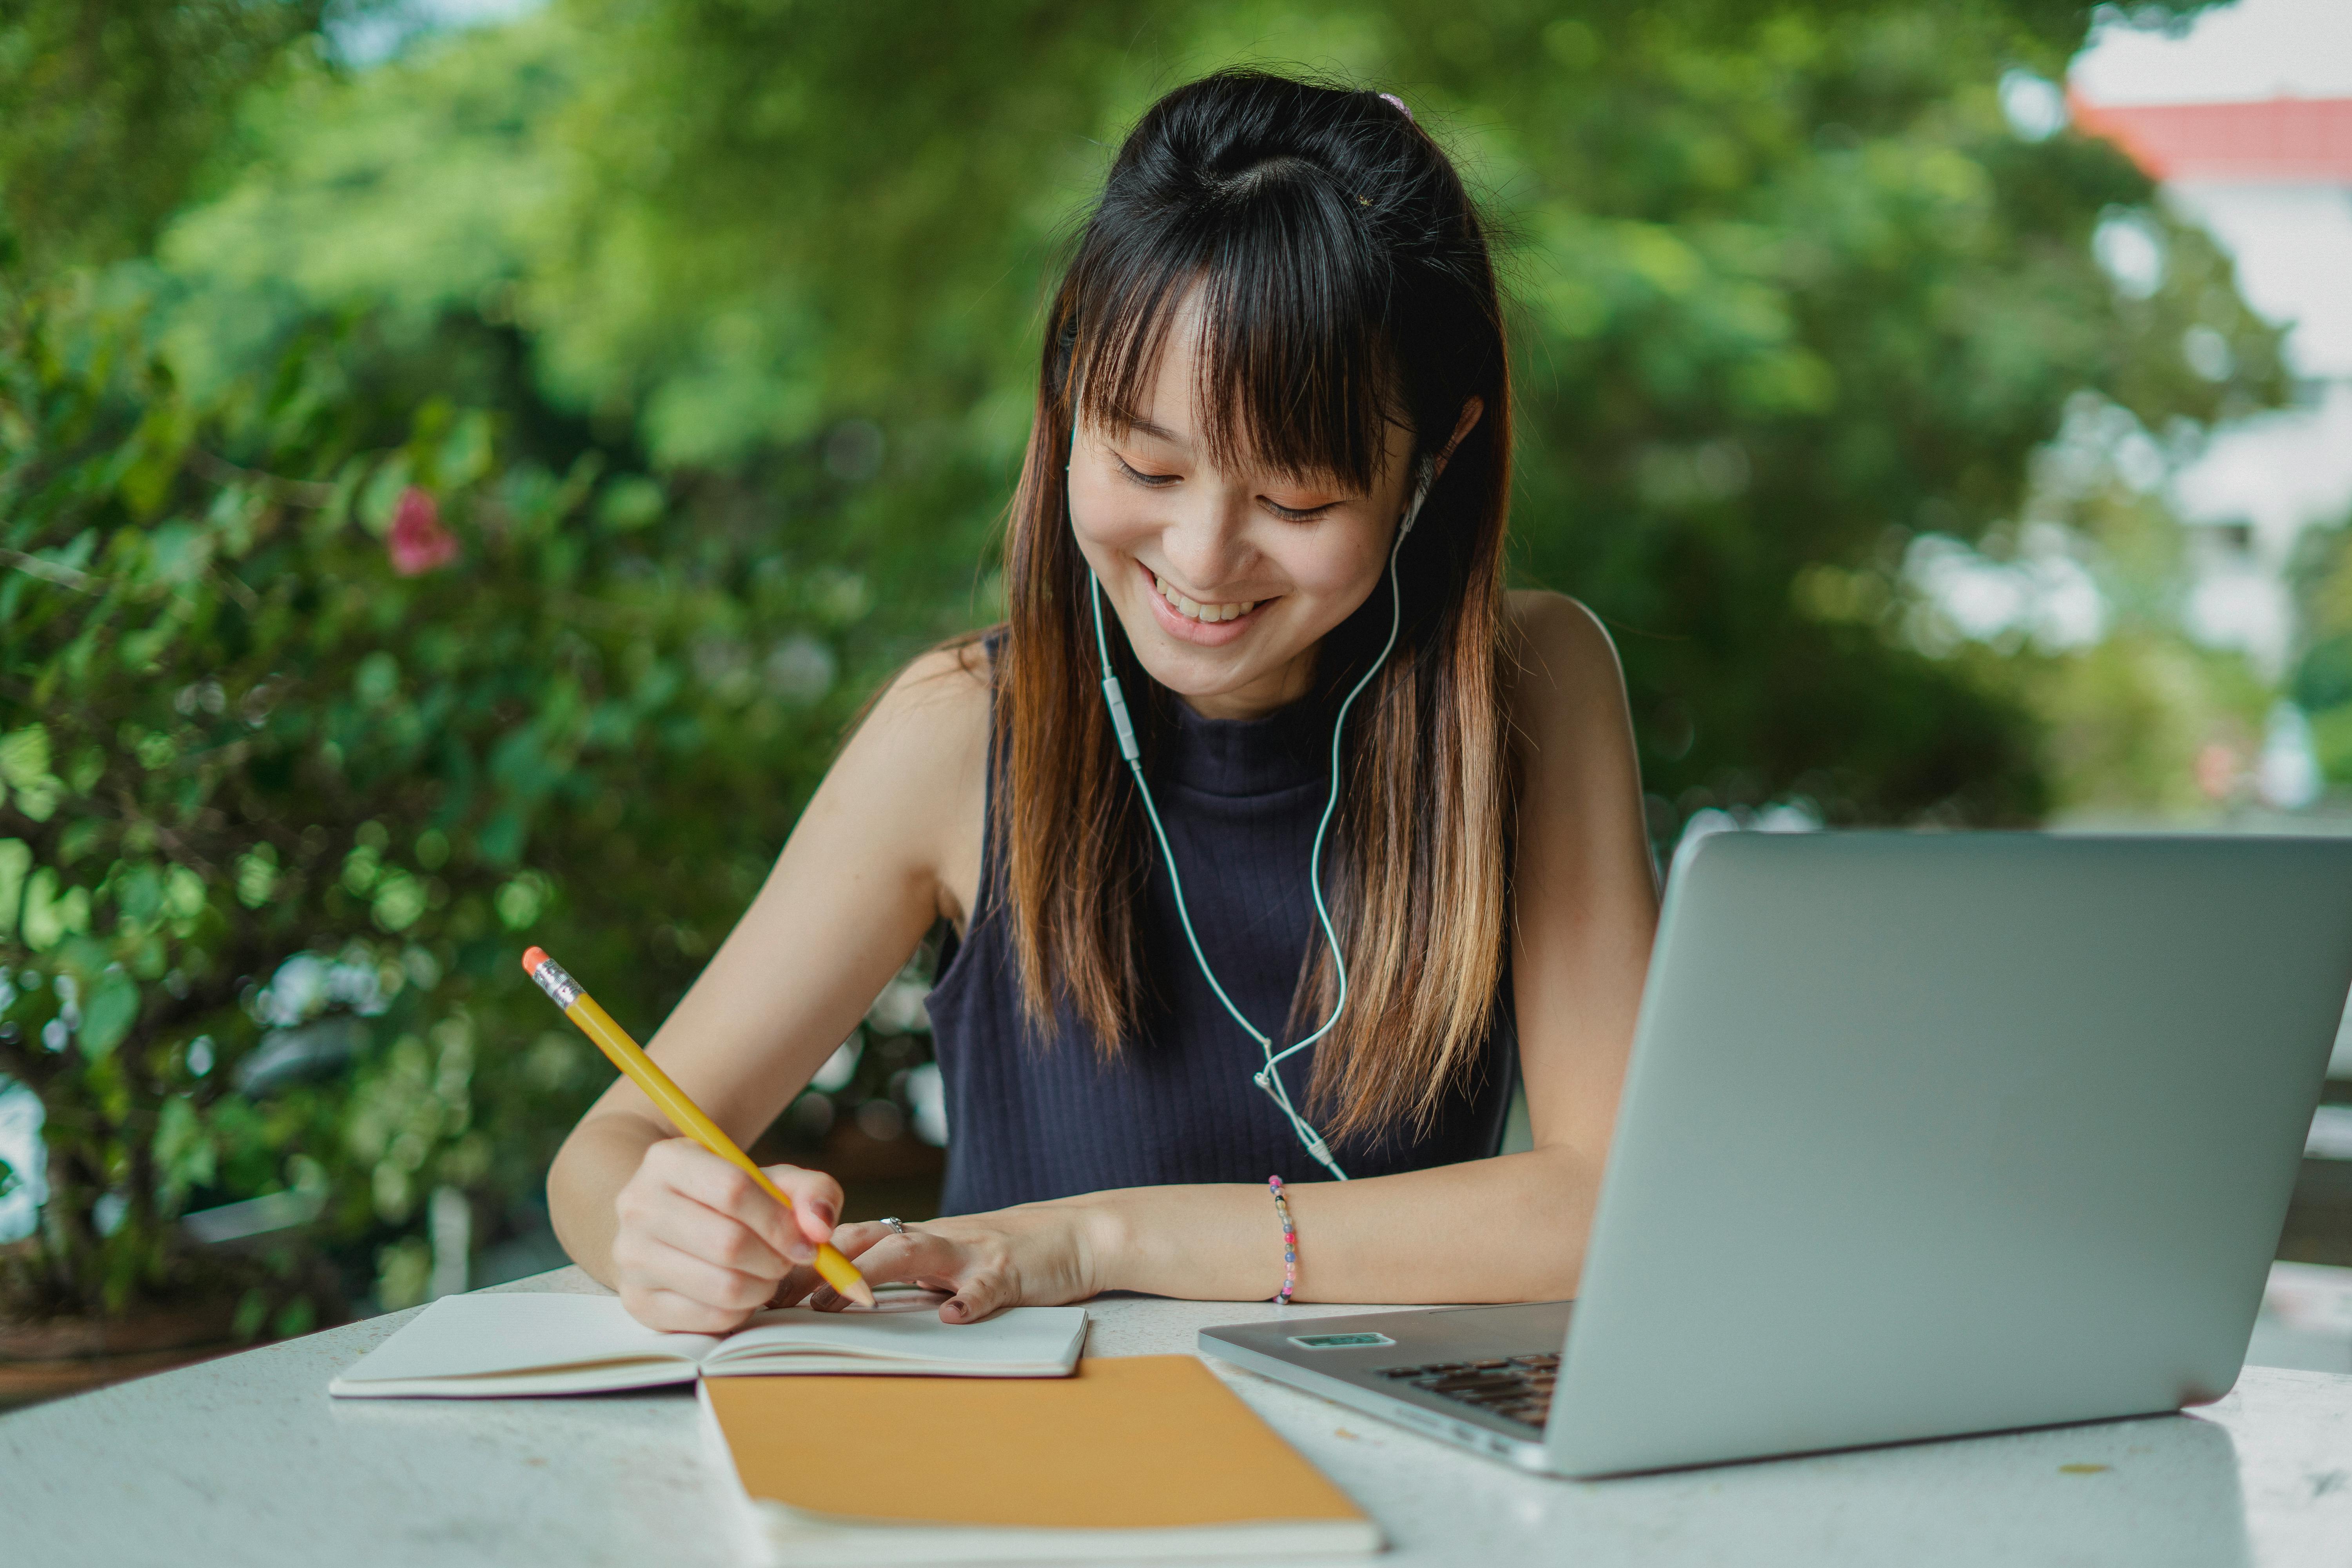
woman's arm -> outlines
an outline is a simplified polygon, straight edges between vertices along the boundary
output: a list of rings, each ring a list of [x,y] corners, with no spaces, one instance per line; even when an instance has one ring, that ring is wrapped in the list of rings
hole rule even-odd
[[[977,883],[989,701],[977,647],[927,654],[892,685],[826,774],[755,900],[648,1046],[651,1056],[740,1145],[751,1143],[845,1038],[938,917],[961,922]],[[806,1262],[837,1219],[842,1194],[831,1177],[781,1166],[772,1172],[796,1205],[789,1216],[739,1171],[682,1138],[634,1085],[620,1079],[594,1104],[565,1142],[551,1170],[548,1191],[554,1226],[569,1255],[593,1276],[618,1290],[635,1316],[656,1327],[709,1331],[729,1330],[770,1299],[793,1265]]]
[[[1513,968],[1521,1066],[1535,1140],[1530,1152],[1394,1175],[1286,1188],[1299,1236],[1297,1298],[1335,1302],[1496,1301],[1573,1296],[1614,1119],[1656,920],[1657,898],[1622,678],[1606,632],[1583,606],[1553,594],[1512,595],[1517,673],[1508,699],[1520,775]],[[1129,1189],[932,1222],[903,1242],[873,1226],[846,1226],[836,1239],[876,1279],[919,1279],[956,1291],[942,1314],[953,1320],[978,1316],[1006,1303],[1070,1300],[1109,1288],[1203,1300],[1272,1296],[1282,1280],[1281,1240],[1270,1196],[1262,1185],[1192,1185]]]

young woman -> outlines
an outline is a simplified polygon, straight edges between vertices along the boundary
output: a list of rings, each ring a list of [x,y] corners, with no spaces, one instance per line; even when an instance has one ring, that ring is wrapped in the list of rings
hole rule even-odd
[[[950,1291],[946,1321],[1120,1289],[1213,1300],[1275,1297],[1286,1284],[1286,1240],[1268,1178],[1280,1177],[1296,1232],[1295,1298],[1358,1302],[1495,1301],[1573,1295],[1656,918],[1626,703],[1612,648],[1590,614],[1559,595],[1502,591],[1510,405],[1500,310],[1482,226],[1448,159],[1395,99],[1235,70],[1180,88],[1150,110],[1127,141],[1050,310],[1032,437],[1007,528],[1008,624],[919,658],[883,693],[820,787],[755,901],[650,1047],[730,1134],[748,1144],[809,1079],[937,920],[957,932],[929,1004],[952,1133],[941,1220],[835,1226],[842,1194],[824,1173],[774,1167],[789,1215],[617,1082],[570,1136],[549,1179],[555,1225],[571,1255],[651,1326],[718,1332],[773,1300],[839,1305],[804,1265],[828,1237],[874,1281],[912,1280]],[[1515,1079],[1525,1086],[1535,1147],[1496,1154]]]

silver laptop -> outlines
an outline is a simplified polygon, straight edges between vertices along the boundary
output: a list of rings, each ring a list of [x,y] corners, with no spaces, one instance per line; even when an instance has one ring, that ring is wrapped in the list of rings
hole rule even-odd
[[[1722,833],[1697,842],[1672,879],[1577,1300],[1280,1320],[1202,1331],[1202,1352],[1532,1469],[1585,1477],[2166,1411],[2221,1397],[2238,1375],[2352,975],[2352,839],[2093,836]]]

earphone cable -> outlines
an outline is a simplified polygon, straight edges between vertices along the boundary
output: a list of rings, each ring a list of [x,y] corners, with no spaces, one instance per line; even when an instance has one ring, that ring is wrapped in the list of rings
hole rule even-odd
[[[1401,632],[1401,585],[1397,574],[1398,556],[1426,495],[1430,478],[1425,468],[1423,479],[1400,524],[1388,563],[1391,593],[1391,626],[1380,653],[1344,698],[1334,723],[1330,752],[1330,786],[1310,852],[1310,893],[1335,969],[1336,994],[1331,1013],[1317,1029],[1277,1053],[1269,1037],[1250,1022],[1217,980],[1194,931],[1172,850],[1140,765],[1139,750],[1120,685],[1112,670],[1102,610],[1104,592],[1098,577],[1089,571],[1089,598],[1103,688],[1122,755],[1132,776],[1169,877],[1181,925],[1200,972],[1223,1008],[1261,1049],[1264,1065],[1253,1080],[1274,1100],[1310,1155],[1341,1182],[1349,1179],[1331,1154],[1327,1142],[1296,1109],[1280,1074],[1281,1061],[1318,1042],[1335,1026],[1348,998],[1346,963],[1320,883],[1320,858],[1340,793],[1344,724],[1352,705],[1386,661]]]

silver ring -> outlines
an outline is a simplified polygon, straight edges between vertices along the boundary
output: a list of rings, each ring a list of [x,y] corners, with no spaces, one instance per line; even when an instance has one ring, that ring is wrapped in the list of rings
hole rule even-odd
[[[883,1216],[879,1222],[889,1227],[895,1236],[904,1239],[908,1234],[907,1227],[899,1218],[895,1216]]]

